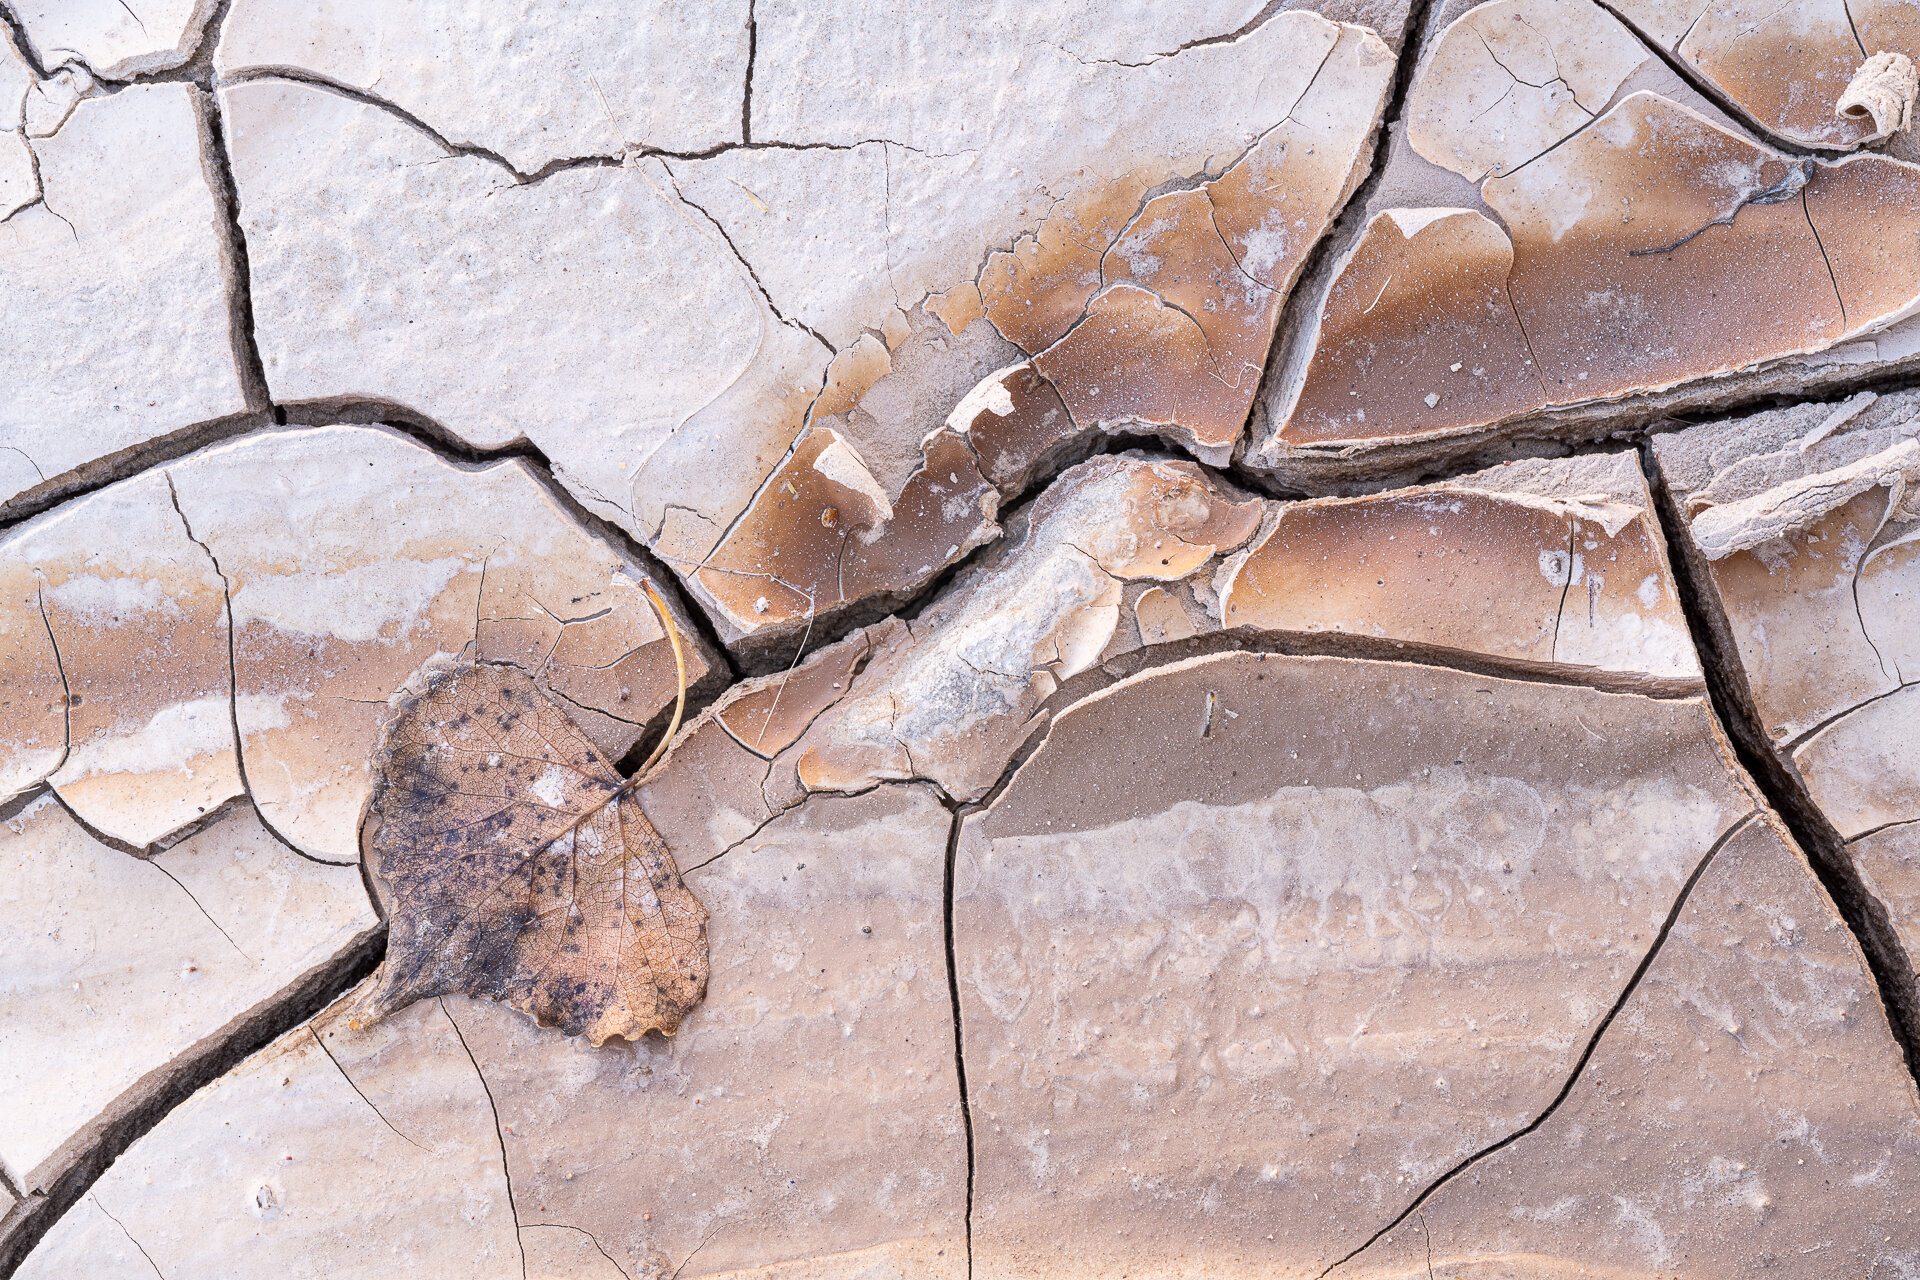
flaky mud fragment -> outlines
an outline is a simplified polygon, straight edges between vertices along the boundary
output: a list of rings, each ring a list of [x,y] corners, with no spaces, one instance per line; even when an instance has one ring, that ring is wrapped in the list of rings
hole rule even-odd
[[[1916,445],[1915,397],[1904,391],[1855,407],[1836,424],[1834,405],[1813,404],[1709,423],[1655,439],[1654,451],[1722,612],[1763,728],[1777,744],[1788,745],[1847,710],[1889,693],[1920,673],[1911,639],[1917,601],[1910,536],[1920,527],[1920,512],[1902,466]]]
[[[1266,631],[1339,632],[1387,638],[1510,660],[1533,669],[1574,670],[1585,667],[1697,684],[1700,674],[1649,499],[1631,453],[1566,462],[1515,463],[1446,483],[1363,498],[1318,500],[1281,506],[1269,531],[1217,581],[1225,625]]]
[[[137,12],[130,5],[66,0],[26,0],[12,7],[20,26],[44,67],[53,68],[76,57],[97,75],[120,79],[172,69],[186,63],[216,7],[212,0],[145,0]]]
[[[1035,472],[1077,434],[1071,417],[1051,383],[1029,362],[1023,361],[990,374],[965,395],[947,417],[943,429],[966,438],[980,460],[981,470],[1006,496],[1022,491]]]
[[[1345,27],[1329,42],[1323,64],[1288,118],[1277,124],[1214,179],[1149,199],[1121,228],[1099,240],[1097,291],[1076,288],[1079,275],[1051,285],[1085,306],[1052,344],[1036,352],[1034,366],[1055,386],[1079,430],[1152,432],[1178,439],[1209,463],[1225,463],[1241,434],[1285,298],[1311,249],[1354,187],[1384,100],[1390,58],[1372,33]]]
[[[670,1035],[704,991],[707,975],[706,912],[686,889],[665,844],[606,757],[525,674],[512,667],[481,665],[443,673],[401,708],[382,739],[367,849],[369,871],[384,890],[392,934],[378,987],[356,1007],[356,1022],[371,1022],[426,997],[458,993],[497,999],[599,1046],[612,1036],[634,1041],[654,1029]]]
[[[786,629],[870,594],[907,590],[997,534],[998,492],[980,475],[972,450],[954,436],[931,436],[922,464],[907,480],[897,499],[891,497],[854,446],[831,427],[810,429],[726,541],[693,575],[693,584],[737,633],[751,634],[777,625]]]
[[[812,725],[799,741],[795,763],[799,779],[809,790],[858,791],[887,779],[928,778],[957,798],[974,799],[992,786],[1012,752],[1034,727],[1030,720],[1061,682],[1097,662],[1119,624],[1123,582],[1178,580],[1247,540],[1258,527],[1261,505],[1227,494],[1192,463],[1101,457],[1070,470],[1033,505],[1024,539],[914,621],[880,642],[852,692]]]

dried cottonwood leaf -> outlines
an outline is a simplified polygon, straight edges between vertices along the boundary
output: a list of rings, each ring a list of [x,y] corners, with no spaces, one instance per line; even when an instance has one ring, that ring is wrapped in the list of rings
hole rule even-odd
[[[457,667],[404,705],[388,729],[377,757],[368,866],[387,890],[391,941],[376,987],[354,1013],[361,1026],[424,997],[459,992],[500,1000],[598,1046],[611,1036],[636,1039],[655,1028],[669,1035],[704,993],[708,972],[706,912],[683,883],[668,849],[612,765],[549,697],[516,668],[484,665]]]

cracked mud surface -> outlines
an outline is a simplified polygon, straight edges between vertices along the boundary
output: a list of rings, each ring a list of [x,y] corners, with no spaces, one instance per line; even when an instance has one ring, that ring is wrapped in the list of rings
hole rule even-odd
[[[290,6],[270,0],[0,3],[0,1276],[465,1276],[552,1280],[1018,1276],[1910,1277],[1920,1264],[1920,148],[1912,132],[1920,22],[1905,4],[1486,0],[1055,6],[739,3],[491,13],[456,4]],[[705,924],[704,979],[658,1009],[617,981],[614,935],[656,909]],[[397,786],[388,735],[460,671],[569,723],[455,717]],[[442,769],[448,742],[497,729],[541,737],[500,768],[503,802]]]

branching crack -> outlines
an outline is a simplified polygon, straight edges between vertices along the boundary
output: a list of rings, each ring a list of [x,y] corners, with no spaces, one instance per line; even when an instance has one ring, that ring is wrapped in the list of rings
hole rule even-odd
[[[1171,50],[1153,53],[1138,61],[1106,58],[1088,58],[1062,46],[1053,46],[1083,65],[1110,65],[1133,69],[1149,66],[1155,63],[1176,57],[1192,49],[1235,43],[1254,33],[1286,8],[1285,0],[1269,0],[1257,14],[1239,27],[1229,32],[1200,37],[1180,43]]]
[[[1714,227],[1733,225],[1738,213],[1749,205],[1772,205],[1799,197],[1804,202],[1803,190],[1814,174],[1815,161],[1803,158],[1799,163],[1788,166],[1788,171],[1780,180],[1752,194],[1741,197],[1727,213],[1708,222],[1665,246],[1627,251],[1629,258],[1662,255],[1673,252]]]
[[[713,228],[751,279],[772,314],[782,323],[808,333],[824,348],[830,357],[837,354],[835,347],[820,332],[796,317],[791,318],[784,314],[774,301],[755,268],[741,251],[721,221],[700,204],[687,197],[680,189],[672,169],[663,162],[662,166],[673,185],[673,196],[683,204],[699,213]]]
[[[541,1228],[566,1230],[576,1232],[585,1237],[604,1258],[619,1271],[622,1276],[631,1278],[631,1273],[603,1247],[595,1236],[584,1228],[568,1223],[546,1222],[523,1223],[525,1229]]]

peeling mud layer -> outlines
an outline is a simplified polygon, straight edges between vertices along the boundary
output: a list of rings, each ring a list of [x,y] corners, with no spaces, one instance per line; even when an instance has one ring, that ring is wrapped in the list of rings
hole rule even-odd
[[[498,10],[453,1],[0,0],[0,1279],[1061,1277],[1693,1278],[1920,1276],[1920,84],[1920,20],[1902,4],[1633,0],[1103,0],[1079,7],[754,0]]]

